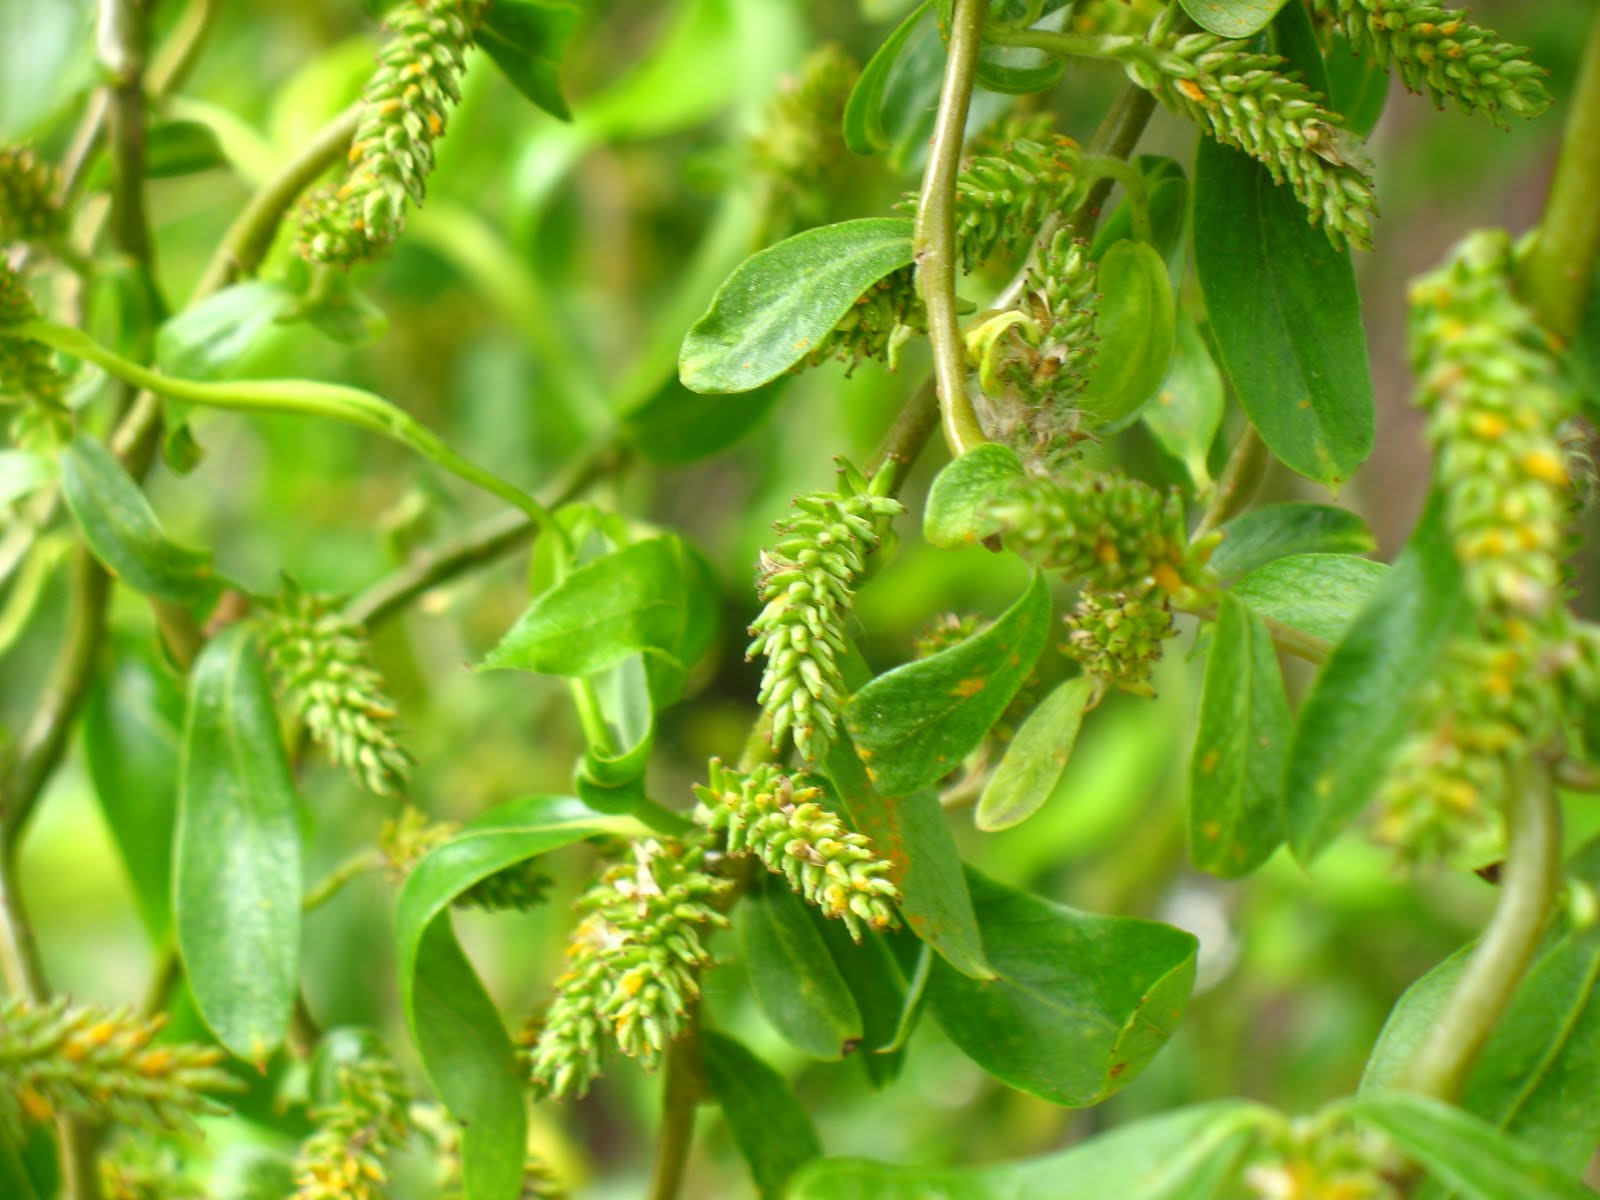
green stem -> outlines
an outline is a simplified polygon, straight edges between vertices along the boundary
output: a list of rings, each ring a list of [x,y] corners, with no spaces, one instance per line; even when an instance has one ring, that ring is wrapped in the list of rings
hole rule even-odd
[[[1482,1048],[1510,1002],[1539,945],[1561,883],[1561,812],[1548,766],[1536,760],[1519,772],[1507,801],[1508,853],[1501,880],[1499,903],[1466,968],[1402,1076],[1404,1087],[1449,1102],[1457,1101]]]
[[[986,441],[967,389],[965,355],[957,314],[956,294],[955,193],[968,110],[974,85],[987,0],[953,0],[947,63],[913,233],[914,257],[928,321],[928,334],[934,360],[934,372],[946,439],[952,452],[958,455]]]
[[[461,456],[439,437],[402,410],[373,393],[351,387],[308,380],[267,380],[224,382],[201,382],[165,375],[119,356],[78,329],[46,321],[33,321],[5,329],[5,335],[30,338],[100,366],[114,376],[148,391],[199,406],[246,412],[270,412],[323,417],[378,433],[405,445],[446,470],[500,498],[565,539],[566,534],[555,525],[545,507],[522,490]]]
[[[663,1113],[647,1200],[676,1200],[681,1190],[692,1145],[697,1104],[700,1096],[700,1051],[697,1016],[693,1015],[685,1032],[667,1047],[662,1085]]]
[[[1600,255],[1600,16],[1599,12],[1590,22],[1589,36],[1575,88],[1550,192],[1534,243],[1523,266],[1520,290],[1547,329],[1566,342],[1577,333],[1594,282],[1597,259]]]
[[[1154,236],[1150,213],[1148,189],[1143,174],[1123,158],[1112,155],[1088,155],[1082,160],[1085,173],[1097,181],[1108,180],[1121,184],[1128,197],[1132,231],[1135,238],[1147,244],[1154,244]]]
[[[1060,57],[1077,57],[1105,61],[1148,60],[1154,55],[1144,38],[1126,35],[1096,35],[1068,33],[995,25],[986,32],[986,40],[997,45],[1038,49]]]
[[[301,905],[303,913],[313,911],[329,901],[350,881],[364,874],[381,869],[386,864],[383,855],[376,850],[366,849],[353,854],[337,866],[316,885],[307,891],[303,897]]]
[[[1194,533],[1195,540],[1216,529],[1244,510],[1259,488],[1270,461],[1266,447],[1252,423],[1247,425],[1232,450],[1216,489]]]
[[[1127,159],[1137,145],[1156,107],[1156,100],[1148,91],[1129,83],[1119,95],[1089,143],[1089,152],[1101,158]],[[1094,182],[1069,219],[1067,228],[1074,239],[1086,239],[1095,227],[1113,182],[1109,176],[1103,176]]]

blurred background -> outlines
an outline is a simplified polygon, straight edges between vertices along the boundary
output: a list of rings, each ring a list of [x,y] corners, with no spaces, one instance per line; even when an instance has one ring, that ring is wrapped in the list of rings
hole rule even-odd
[[[591,0],[562,75],[575,119],[565,125],[527,105],[480,54],[474,57],[423,208],[391,259],[342,279],[339,338],[300,322],[263,331],[233,372],[349,381],[392,398],[472,458],[529,488],[543,488],[647,400],[673,401],[675,347],[720,280],[746,253],[799,227],[762,139],[771,102],[824,41],[864,62],[909,6],[893,0]],[[1401,878],[1384,852],[1348,835],[1308,873],[1281,854],[1249,881],[1228,885],[1191,871],[1183,851],[1183,794],[1201,664],[1174,642],[1154,700],[1112,695],[1090,717],[1062,786],[1025,829],[982,836],[962,811],[951,815],[967,856],[992,875],[1084,909],[1155,916],[1193,929],[1203,940],[1199,992],[1174,1041],[1127,1090],[1094,1111],[1070,1112],[1002,1088],[922,1022],[899,1080],[874,1092],[858,1062],[808,1066],[764,1025],[732,965],[707,977],[709,1017],[794,1076],[831,1152],[924,1162],[977,1162],[1038,1152],[1137,1115],[1214,1097],[1249,1096],[1301,1111],[1352,1088],[1388,1008],[1408,983],[1477,930],[1494,898],[1490,885],[1456,873]],[[683,806],[709,755],[736,756],[753,715],[759,668],[743,661],[756,555],[793,493],[828,486],[837,453],[863,461],[925,368],[925,349],[912,347],[894,373],[875,363],[810,370],[772,398],[708,401],[733,443],[706,457],[672,443],[669,424],[633,425],[644,445],[594,496],[639,520],[679,529],[716,565],[726,606],[719,644],[659,733],[650,790],[662,802]],[[1481,4],[1473,14],[1548,66],[1557,108],[1505,132],[1393,89],[1371,141],[1382,209],[1373,252],[1356,257],[1380,409],[1377,451],[1336,500],[1366,516],[1387,559],[1406,538],[1428,478],[1405,362],[1405,284],[1468,230],[1490,224],[1524,232],[1542,204],[1590,2]],[[353,594],[495,508],[394,446],[338,426],[203,414],[193,424],[204,457],[187,475],[159,465],[149,484],[158,512],[178,538],[213,547],[223,570],[265,590],[284,571],[312,590]],[[252,189],[358,94],[372,69],[379,5],[342,0],[227,3],[189,80],[158,112],[151,195],[165,297],[178,306]],[[411,798],[433,815],[463,819],[514,795],[566,789],[582,740],[559,682],[469,669],[527,604],[526,552],[428,593],[415,609],[373,631],[419,765]],[[147,987],[154,946],[77,752],[57,779],[23,852],[23,882],[51,975],[79,1000],[135,1004]],[[91,5],[79,0],[0,0],[0,136],[59,153],[95,80]],[[1021,590],[1020,564],[982,551],[930,551],[904,520],[898,548],[859,596],[860,639],[877,670],[905,659],[917,632],[945,611],[993,615]],[[371,875],[308,917],[304,981],[318,1023],[378,1025],[404,1057],[388,934],[393,889]],[[595,1196],[637,1195],[649,1157],[655,1082],[622,1061],[583,1103],[535,1112],[535,1140]],[[544,1004],[588,865],[582,849],[556,856],[551,904],[529,916],[457,917],[468,948],[511,1021]],[[311,882],[372,839],[392,810],[314,762],[303,777]],[[824,200],[799,214],[806,223],[883,214],[917,179],[919,135],[903,128],[888,162],[828,151]],[[66,584],[59,571],[41,596],[40,620],[4,658],[0,723],[20,727],[58,641]],[[1083,64],[1047,99],[1064,131],[1086,139],[1121,84],[1117,69]],[[743,1167],[709,1108],[688,1193],[744,1195]],[[1138,428],[1098,452],[1153,480],[1183,484],[1185,471]],[[282,1149],[301,1131],[274,1111],[291,1080],[280,1074],[249,1098],[255,1146]],[[116,646],[126,662],[151,658],[156,640],[145,608],[125,593],[115,608]],[[106,720],[130,720],[171,700],[143,693],[142,674],[100,693]],[[1194,129],[1159,112],[1140,148],[1191,161]],[[114,334],[120,302],[113,282],[86,299],[90,326]],[[212,1128],[208,1152],[245,1164],[257,1153],[233,1126]],[[1328,499],[1302,480],[1275,470],[1262,498]],[[945,451],[932,445],[905,495],[912,512]],[[293,278],[292,237],[281,237],[262,277]],[[1600,823],[1574,805],[1574,841]],[[170,26],[182,4],[157,4],[157,30]],[[63,283],[44,303],[78,303]],[[1291,691],[1309,675],[1291,663]]]

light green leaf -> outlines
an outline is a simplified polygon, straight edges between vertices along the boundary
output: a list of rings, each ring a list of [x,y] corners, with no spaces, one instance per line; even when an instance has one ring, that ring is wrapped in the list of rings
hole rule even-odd
[[[1224,538],[1211,557],[1210,565],[1225,581],[1236,579],[1271,561],[1292,555],[1316,553],[1365,554],[1376,550],[1376,541],[1363,519],[1349,510],[1318,504],[1292,502],[1265,505],[1247,512],[1222,526]]]
[[[178,545],[167,536],[143,492],[111,454],[99,442],[79,436],[61,453],[62,492],[92,551],[111,572],[134,589],[179,604],[201,604],[214,595],[218,589],[207,552]]]
[[[1153,237],[1151,244],[1176,273],[1179,268],[1173,261],[1184,244],[1182,236],[1188,213],[1189,187],[1186,172],[1178,162],[1164,155],[1138,155],[1132,162],[1144,179]],[[1101,224],[1092,242],[1090,257],[1097,260],[1115,243],[1133,237],[1132,223],[1133,207],[1125,195]]]
[[[891,141],[884,127],[883,110],[885,91],[889,78],[908,40],[931,6],[931,0],[925,0],[910,12],[867,62],[856,82],[844,110],[842,128],[845,143],[854,153],[866,155],[886,149]]]
[[[926,541],[940,548],[955,549],[974,543],[998,531],[997,523],[983,518],[983,508],[1007,484],[1023,477],[1024,470],[1014,451],[998,442],[986,442],[952,460],[935,477],[924,509],[923,534]]]
[[[1480,1119],[1430,1097],[1395,1091],[1368,1091],[1336,1104],[1333,1110],[1388,1135],[1398,1147],[1436,1179],[1454,1189],[1461,1200],[1592,1200],[1594,1194],[1573,1175],[1562,1174],[1534,1152]]]
[[[950,1038],[981,1067],[1009,1085],[1055,1103],[1076,1107],[1094,1104],[1120,1089],[1139,1073],[1171,1035],[1187,1003],[1194,978],[1197,939],[1183,931],[1144,919],[1090,915],[1002,885],[969,869],[969,881],[989,961],[999,976],[988,983],[967,978],[936,961],[928,990],[929,1005]]]
[[[934,783],[956,769],[985,736],[1031,672],[1048,636],[1052,606],[1042,574],[1036,572],[1023,596],[987,629],[944,651],[901,666],[871,681],[850,700],[845,722],[875,788],[886,795],[902,796]]]
[[[817,1059],[836,1060],[858,1048],[863,1036],[862,1018],[849,989],[801,902],[780,879],[763,874],[736,911],[735,923],[739,938],[740,953],[759,1007],[776,1030],[796,1048]]]
[[[1247,38],[1267,27],[1284,4],[1286,0],[1181,0],[1184,11],[1203,29],[1227,38]]]
[[[167,373],[201,380],[218,378],[257,343],[263,335],[298,304],[296,296],[281,284],[255,280],[234,284],[185,309],[162,324],[156,335],[156,364]]]
[[[821,1145],[809,1114],[783,1076],[733,1038],[707,1030],[700,1035],[701,1062],[707,1084],[718,1103],[763,1199],[782,1197],[786,1183],[797,1170],[821,1154]]]
[[[1305,554],[1284,557],[1259,566],[1231,587],[1231,593],[1256,613],[1332,643],[1340,640],[1362,608],[1370,601],[1390,569],[1386,565],[1372,560],[1343,554]]]
[[[1154,246],[1128,239],[1113,244],[1099,261],[1095,285],[1099,298],[1094,331],[1099,344],[1084,389],[1074,403],[1095,425],[1116,426],[1143,407],[1158,390],[1171,365],[1175,342],[1175,310],[1170,280],[1164,260]]]
[[[474,38],[521,94],[544,111],[566,121],[571,115],[561,90],[559,72],[561,59],[582,15],[577,5],[565,0],[490,0]]]
[[[1235,878],[1252,872],[1281,844],[1285,833],[1281,782],[1292,729],[1292,719],[1271,637],[1261,619],[1232,595],[1222,597],[1207,664],[1195,743],[1190,763],[1189,848],[1194,866],[1224,878]]]
[[[603,670],[642,650],[676,651],[684,628],[682,549],[676,537],[668,536],[639,541],[576,568],[539,596],[481,664],[480,669],[519,669],[578,678]]]
[[[1416,714],[1412,698],[1429,681],[1454,629],[1467,613],[1457,566],[1435,502],[1425,511],[1405,551],[1322,666],[1299,712],[1285,781],[1291,846],[1302,863],[1312,860],[1367,803]]]
[[[1215,341],[1234,390],[1269,449],[1288,467],[1316,481],[1335,486],[1348,478],[1370,453],[1374,432],[1374,402],[1357,290],[1348,251],[1335,250],[1322,230],[1311,226],[1289,188],[1277,186],[1262,163],[1208,138],[1201,138],[1195,168],[1195,225],[1206,233],[1194,239],[1196,269]]]
[[[685,386],[699,392],[747,392],[772,380],[809,355],[868,289],[892,272],[912,263],[911,220],[903,218],[865,218],[808,230],[761,251],[741,263],[714,296],[709,309],[690,330],[680,351],[680,376]]]
[[[513,1048],[493,1003],[457,943],[446,913],[455,898],[481,880],[505,868],[579,840],[601,834],[624,835],[641,831],[631,819],[599,813],[568,797],[536,796],[503,804],[480,817],[422,859],[408,876],[397,901],[395,932],[401,1005],[424,1069],[448,1110],[460,1124],[465,1200],[513,1200],[520,1194],[526,1133],[522,1081]]]
[[[0,510],[34,492],[53,478],[56,473],[55,464],[51,458],[36,452],[10,448],[0,449]]]
[[[206,1024],[232,1053],[261,1065],[287,1032],[297,987],[300,940],[301,852],[293,782],[267,677],[248,628],[237,624],[222,631],[202,649],[191,674],[179,769],[178,812],[173,853],[174,911],[177,944],[195,1003]]]
[[[1034,814],[1048,800],[1065,772],[1094,683],[1092,677],[1081,675],[1059,683],[1029,715],[1007,747],[1003,758],[987,783],[976,807],[975,822],[978,828],[992,832],[1016,826]]]
[[[1140,418],[1166,452],[1182,462],[1196,490],[1207,491],[1212,485],[1208,464],[1209,451],[1215,439],[1225,408],[1225,391],[1222,377],[1193,319],[1181,308],[1177,315],[1175,353],[1171,367],[1154,400],[1141,410]]]

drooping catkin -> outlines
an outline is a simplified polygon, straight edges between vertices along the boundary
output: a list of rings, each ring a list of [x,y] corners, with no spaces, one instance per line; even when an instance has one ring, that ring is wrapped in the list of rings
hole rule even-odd
[[[46,242],[64,233],[66,218],[61,201],[62,183],[59,171],[29,145],[0,145],[0,245],[12,242]]]
[[[378,1045],[369,1042],[353,1060],[339,1063],[334,1069],[334,1099],[312,1113],[315,1129],[301,1144],[294,1160],[295,1200],[380,1200],[387,1195],[387,1161],[407,1137],[410,1127],[407,1112],[412,1095],[396,1065]]]

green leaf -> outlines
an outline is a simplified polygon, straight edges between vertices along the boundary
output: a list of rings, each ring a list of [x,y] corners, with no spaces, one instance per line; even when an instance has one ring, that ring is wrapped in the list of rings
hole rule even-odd
[[[1023,95],[1046,90],[1059,81],[1066,66],[1062,58],[1034,49],[1006,46],[985,42],[980,47],[976,70],[976,85],[991,92],[1007,95]],[[1041,20],[1036,18],[1031,28],[1049,32],[1058,32],[1064,28],[1071,9],[1058,1],[1048,6]],[[1015,19],[1023,12],[1022,5],[1012,5],[1008,13],[1003,2],[994,6],[994,16]]]
[[[57,472],[52,458],[37,452],[4,447],[0,452],[0,510],[33,493],[54,477]]]
[[[1453,1189],[1462,1200],[1592,1200],[1594,1194],[1573,1175],[1562,1174],[1534,1152],[1478,1118],[1432,1098],[1404,1092],[1370,1091],[1336,1104],[1334,1111],[1381,1131],[1432,1176]]]
[[[518,669],[578,678],[603,670],[644,649],[671,653],[678,645],[684,629],[682,552],[677,537],[669,536],[642,540],[579,566],[539,596],[480,664],[480,669]]]
[[[858,1048],[863,1036],[863,1022],[852,995],[802,902],[779,878],[763,874],[737,910],[736,922],[741,959],[748,973],[757,1004],[776,1030],[796,1048],[817,1059],[836,1060]]]
[[[478,882],[500,870],[590,836],[639,832],[638,824],[627,818],[599,813],[568,797],[534,796],[495,807],[424,857],[407,877],[397,902],[395,929],[401,1006],[428,1078],[461,1128],[465,1200],[512,1200],[520,1194],[525,1140],[523,1081],[514,1050],[493,1003],[458,946],[446,914],[455,898]]]
[[[1181,0],[1184,11],[1203,29],[1227,38],[1244,38],[1252,36],[1268,26],[1284,4],[1286,0]]]
[[[835,739],[828,752],[825,772],[853,826],[871,839],[876,850],[895,864],[894,879],[901,892],[900,910],[912,932],[959,971],[976,978],[992,978],[994,973],[985,960],[982,940],[955,840],[936,794],[930,788],[901,797],[886,796],[873,786],[847,733]]]
[[[1157,392],[1171,365],[1175,343],[1175,310],[1171,284],[1163,257],[1152,245],[1127,239],[1113,244],[1099,261],[1095,285],[1099,298],[1094,331],[1099,344],[1084,389],[1074,403],[1095,424],[1115,425],[1134,414]]]
[[[1335,250],[1322,230],[1311,226],[1289,188],[1276,186],[1264,165],[1209,138],[1201,138],[1195,166],[1195,226],[1206,234],[1194,239],[1196,270],[1222,363],[1245,410],[1272,453],[1293,471],[1333,486],[1347,479],[1369,454],[1374,437],[1374,403],[1358,294],[1348,251]]]
[[[219,377],[258,342],[261,337],[298,303],[293,293],[279,284],[256,280],[234,284],[185,309],[162,324],[156,335],[155,355],[158,367],[169,374],[204,380]]]
[[[984,788],[975,811],[976,827],[991,832],[1016,826],[1034,814],[1050,798],[1065,771],[1087,706],[1094,692],[1094,679],[1082,674],[1058,684],[1028,716],[1008,746],[1002,760]]]
[[[1195,742],[1190,765],[1189,848],[1195,867],[1224,878],[1236,878],[1254,871],[1284,840],[1284,815],[1281,784],[1292,728],[1292,718],[1271,637],[1262,620],[1232,595],[1223,595],[1207,663]]]
[[[561,90],[559,71],[561,59],[582,15],[577,5],[565,0],[490,0],[474,38],[518,91],[535,105],[561,120],[570,120],[571,114]]]
[[[821,1144],[808,1113],[784,1077],[737,1041],[711,1030],[700,1034],[701,1063],[705,1079],[726,1120],[763,1200],[782,1196],[790,1176],[821,1154]]]
[[[983,518],[985,504],[1008,484],[1023,477],[1024,470],[1014,451],[998,442],[986,442],[953,459],[935,477],[924,508],[923,533],[925,540],[936,547],[954,549],[974,543],[998,531],[997,523]]]
[[[883,123],[883,108],[886,87],[894,67],[911,35],[931,7],[931,0],[924,0],[901,23],[878,49],[864,67],[847,101],[843,116],[842,131],[846,146],[857,154],[869,155],[887,148],[890,140]]]
[[[1165,451],[1182,462],[1196,491],[1208,491],[1212,485],[1208,464],[1209,452],[1217,434],[1225,408],[1225,391],[1222,377],[1193,319],[1182,308],[1177,313],[1174,359],[1155,399],[1141,410],[1140,418]]]
[[[177,811],[180,748],[184,719],[184,692],[177,678],[136,646],[120,645],[103,675],[96,680],[85,699],[83,726],[85,760],[98,802],[133,887],[140,914],[154,943],[161,944],[171,923],[171,851]]]
[[[1364,558],[1340,554],[1303,554],[1280,558],[1258,567],[1232,586],[1231,593],[1258,614],[1333,643],[1339,640],[1379,587],[1390,569],[1384,564]]]
[[[883,1088],[897,1076],[904,1059],[903,1049],[878,1053],[896,1042],[906,1003],[906,989],[893,953],[882,934],[868,930],[859,942],[853,940],[841,921],[829,919],[812,907],[807,911],[852,995],[862,1016],[863,1034],[859,1061],[873,1086]]]
[[[1269,1110],[1239,1102],[1226,1102],[1185,1109],[1134,1122],[1065,1150],[1034,1159],[974,1168],[923,1168],[858,1159],[822,1159],[802,1171],[790,1189],[790,1200],[1216,1200],[1236,1194],[1230,1189],[1264,1128],[1279,1120]]]
[[[729,448],[766,420],[789,381],[784,375],[749,392],[732,396],[718,393],[701,393],[689,390],[676,378],[672,378],[622,421],[621,431],[646,459],[670,465],[682,465],[717,454]]]
[[[874,787],[884,794],[902,796],[932,784],[956,769],[994,725],[1031,671],[1049,635],[1051,601],[1042,575],[1036,571],[1025,594],[990,626],[959,644],[922,660],[907,663],[871,681],[854,696],[846,710],[846,724]]]
[[[1194,979],[1197,939],[1184,931],[1143,919],[1087,914],[1005,886],[969,869],[969,882],[989,960],[999,978],[985,982],[968,979],[936,961],[927,994],[932,1010],[950,1038],[985,1070],[1011,1086],[1056,1103],[1076,1107],[1098,1103],[1134,1078],[1169,1038],[1186,1004]]]
[[[746,259],[719,288],[708,310],[690,330],[680,351],[680,376],[685,386],[699,392],[747,392],[774,379],[809,355],[867,290],[885,276],[912,263],[910,218],[868,218],[815,228],[793,236]]]
[[[1148,206],[1153,235],[1152,244],[1164,261],[1171,261],[1183,245],[1182,236],[1188,213],[1189,187],[1186,173],[1178,162],[1163,155],[1139,155],[1133,162],[1146,184]],[[1133,206],[1125,196],[1098,227],[1089,256],[1098,261],[1113,244],[1134,237],[1132,224]]]
[[[288,315],[290,319],[303,321],[334,342],[351,347],[367,346],[379,340],[388,330],[388,316],[360,290],[345,272],[325,268],[307,292],[301,296]]]
[[[1405,551],[1322,666],[1299,712],[1285,782],[1292,849],[1303,863],[1312,860],[1367,803],[1416,716],[1412,698],[1429,681],[1451,635],[1467,612],[1456,565],[1436,501],[1425,511]]]
[[[207,552],[176,544],[168,538],[143,492],[117,461],[99,442],[79,436],[61,454],[62,487],[66,502],[96,557],[115,575],[134,589],[178,604],[200,604],[214,596],[218,588]]]
[[[179,769],[178,812],[173,853],[173,901],[177,945],[199,1014],[224,1046],[238,1056],[261,1065],[286,1034],[297,990],[300,941],[301,857],[295,790],[268,679],[248,628],[237,624],[224,629],[202,649],[191,674]]]
[[[1389,72],[1372,56],[1358,51],[1341,30],[1335,30],[1331,36],[1325,62],[1329,91],[1329,108],[1345,116],[1348,127],[1356,136],[1365,138],[1372,132],[1383,112],[1390,88]]]
[[[1222,526],[1224,538],[1211,556],[1210,565],[1225,581],[1237,579],[1264,564],[1289,555],[1316,553],[1363,554],[1376,550],[1376,540],[1361,517],[1348,510],[1326,505],[1294,502],[1266,505],[1243,514]]]

